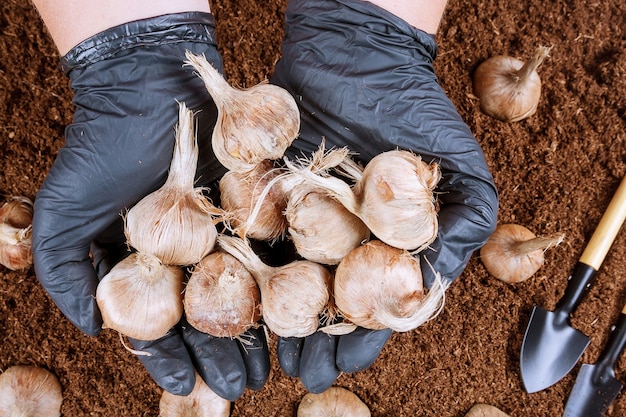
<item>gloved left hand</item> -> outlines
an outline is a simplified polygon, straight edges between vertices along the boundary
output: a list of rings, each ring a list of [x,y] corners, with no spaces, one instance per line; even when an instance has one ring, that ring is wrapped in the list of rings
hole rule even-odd
[[[164,184],[172,157],[178,113],[178,102],[183,102],[197,114],[199,157],[196,175],[198,186],[214,186],[214,181],[225,172],[211,151],[210,137],[218,113],[200,78],[189,67],[183,67],[186,51],[204,55],[219,69],[223,63],[217,49],[213,18],[209,13],[189,12],[161,16],[133,22],[109,29],[86,40],[64,57],[63,64],[70,78],[76,110],[72,124],[66,128],[65,142],[35,199],[33,226],[33,258],[37,277],[52,299],[71,322],[88,335],[99,335],[103,320],[94,298],[99,280],[114,264],[127,254],[121,213]],[[139,358],[159,386],[174,394],[188,395],[194,386],[196,370],[214,392],[231,401],[237,399],[247,387],[261,389],[269,374],[269,353],[262,328],[249,332],[255,346],[243,348],[236,339],[212,337],[194,330],[184,319],[160,340],[146,342],[132,341],[135,348],[150,354]]]
[[[480,146],[439,84],[432,65],[437,53],[435,37],[410,25],[400,18],[365,0],[292,0],[287,4],[285,31],[281,57],[276,66],[271,82],[287,89],[296,99],[301,111],[301,133],[287,154],[299,156],[314,153],[323,139],[327,148],[348,146],[364,164],[379,153],[399,148],[418,153],[427,163],[437,162],[443,177],[435,191],[440,202],[438,238],[428,248],[419,254],[425,285],[430,288],[437,272],[447,284],[458,278],[475,250],[481,247],[495,229],[498,205],[497,192]],[[279,340],[279,361],[288,375],[299,375],[306,388],[313,392],[323,391],[332,384],[341,371],[348,372],[365,368],[375,361],[391,332],[360,329],[353,334],[336,337],[317,333],[304,339]]]

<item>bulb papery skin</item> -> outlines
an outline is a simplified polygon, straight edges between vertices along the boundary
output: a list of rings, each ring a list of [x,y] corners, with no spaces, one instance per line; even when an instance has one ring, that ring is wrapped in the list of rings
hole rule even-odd
[[[172,394],[167,391],[163,391],[159,404],[159,417],[228,417],[230,414],[231,402],[219,396],[209,388],[198,373],[195,374],[195,384],[191,393],[186,396],[181,396]]]
[[[297,417],[367,417],[371,416],[368,406],[364,403],[352,392],[342,387],[334,386],[319,394],[311,393],[307,393],[302,399],[298,407],[297,413]]]
[[[61,417],[62,395],[61,386],[56,376],[49,371],[40,367],[24,365],[17,365],[7,368],[0,376],[0,417]]]
[[[309,169],[296,167],[287,161],[287,165],[291,172],[302,177],[304,182],[323,188],[352,213],[359,217],[368,227],[374,236],[387,244],[402,249],[421,251],[436,239],[438,228],[438,208],[434,194],[434,190],[441,176],[438,164],[426,164],[420,156],[404,150],[394,150],[381,153],[370,160],[363,169],[360,178],[355,178],[355,183],[351,185],[337,177],[319,175]]]
[[[96,293],[96,300],[104,321],[103,328],[110,328],[122,334],[135,339],[148,341],[155,340],[163,336],[181,319],[183,312],[183,289],[184,271],[179,267],[162,264],[157,257],[149,254],[133,253],[113,267],[107,275],[99,283]]]
[[[331,284],[332,276],[329,270],[319,264],[304,260],[299,260],[283,266],[274,272],[265,285],[261,287],[263,311],[263,318],[269,329],[279,336],[284,337],[305,337],[315,332],[319,326],[319,317],[329,304],[329,293],[328,289]]]
[[[0,223],[4,223],[19,229],[24,229],[32,224],[33,210],[33,202],[28,197],[22,196],[11,196],[0,208]]]
[[[259,240],[266,240],[270,241],[281,237],[286,233],[287,221],[283,213],[287,204],[287,195],[278,182],[274,183],[268,190],[264,189],[280,174],[269,160],[263,160],[250,171],[243,172],[229,171],[224,174],[219,183],[221,207],[225,212],[224,217],[230,229],[241,237],[248,237]]]
[[[33,204],[31,200],[26,197],[18,196],[13,196],[4,203],[0,208],[0,264],[11,270],[23,270],[29,268],[32,264],[32,228]]]
[[[145,197],[129,210],[126,219],[126,234],[129,244],[140,252],[156,255],[164,263],[170,265],[191,265],[198,262],[214,248],[217,236],[217,230],[210,212],[211,208],[209,203],[200,191],[188,193],[172,187],[163,187]]]
[[[472,407],[467,413],[464,417],[511,417],[499,409],[491,405],[482,403],[475,403]]]
[[[403,332],[415,329],[438,314],[444,304],[445,287],[439,278],[425,297],[422,276],[419,261],[407,251],[392,247],[380,241],[372,240],[350,252],[339,264],[335,272],[334,291],[335,302],[339,310],[348,321],[362,327],[374,330],[388,328],[399,332]]]
[[[361,219],[349,211],[338,201],[327,194],[324,190],[309,184],[298,184],[291,190],[285,213],[288,223],[288,233],[295,246],[297,251],[302,257],[311,261],[329,265],[336,265],[353,249],[370,239],[370,230]]]
[[[4,223],[0,223],[0,264],[11,270],[17,271],[29,268],[32,264],[32,225],[22,229],[13,227]]]
[[[517,283],[525,281],[535,274],[545,262],[545,250],[560,243],[565,235],[558,235],[550,237],[538,237],[526,227],[518,224],[499,224],[494,232],[480,250],[480,260],[490,274],[501,281],[509,283]]]
[[[532,58],[527,62],[505,55],[497,55],[489,58],[480,64],[476,69],[473,76],[473,89],[480,102],[480,108],[486,114],[499,120],[507,122],[516,122],[532,116],[536,112],[540,98],[542,85],[540,77],[536,70],[548,54],[551,48],[539,47]]]
[[[204,83],[218,109],[218,116],[212,137],[212,145],[216,157],[228,170],[243,172],[248,171],[261,161],[267,159],[279,159],[297,136],[300,128],[300,113],[294,98],[284,88],[264,82],[246,89],[237,89],[229,85],[221,74],[202,56],[187,52],[186,63],[194,68]]]
[[[435,240],[438,231],[437,206],[433,191],[441,177],[438,165],[425,163],[419,156],[407,151],[395,150],[377,155],[365,166],[362,179],[355,185],[354,192],[361,204],[359,211],[361,217],[376,237],[389,245],[402,249],[422,250]]]
[[[185,289],[184,302],[184,309],[188,322],[198,330],[216,337],[236,337],[257,324],[261,317],[260,292],[254,278],[247,270],[244,265],[231,255],[217,251],[208,255],[195,265]]]
[[[213,249],[217,235],[213,216],[219,214],[219,210],[210,203],[199,188],[194,188],[194,180],[198,156],[198,148],[193,127],[193,113],[181,102],[174,151],[167,180],[163,186],[145,197],[129,210],[125,218],[125,233],[129,244],[140,252],[157,256],[164,263],[170,265],[189,265],[197,263]]]
[[[333,276],[329,269],[320,264],[306,260],[297,260],[282,266],[274,267],[264,264],[247,243],[241,239],[224,235],[218,235],[218,244],[225,252],[229,253],[241,261],[254,277],[259,287],[261,294],[262,311],[264,322],[271,331],[282,337],[305,337],[315,332],[319,326],[319,317],[329,305],[331,287]]]

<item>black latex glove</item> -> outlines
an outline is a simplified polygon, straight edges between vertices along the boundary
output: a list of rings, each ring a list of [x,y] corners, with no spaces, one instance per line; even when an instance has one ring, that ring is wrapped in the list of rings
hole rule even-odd
[[[326,148],[348,146],[364,164],[379,153],[398,148],[414,151],[426,161],[440,163],[442,178],[436,191],[440,203],[438,239],[420,254],[422,270],[427,288],[432,285],[436,270],[448,284],[461,274],[473,252],[484,244],[496,226],[498,203],[497,192],[480,146],[438,83],[433,66],[437,51],[434,36],[416,29],[397,17],[366,1],[354,0],[291,0],[287,6],[285,36],[282,46],[282,56],[276,67],[272,82],[285,88],[292,93],[301,109],[301,133],[287,155],[311,155],[325,137]],[[361,330],[344,343],[345,336],[335,338],[316,334],[304,340],[280,340],[279,360],[288,374],[299,374],[306,387],[313,391],[330,386],[340,371],[351,371],[343,368],[347,358],[364,358],[359,365],[373,363],[380,351],[379,342],[365,348],[360,340],[379,337],[383,343],[389,335]]]
[[[95,300],[95,293],[99,280],[94,263],[101,277],[109,268],[126,255],[121,213],[165,182],[172,157],[178,113],[178,102],[183,102],[196,112],[200,153],[196,178],[198,186],[211,186],[225,171],[211,153],[210,136],[216,119],[217,111],[200,78],[188,67],[183,67],[185,50],[204,55],[220,69],[222,62],[216,47],[213,17],[205,13],[180,13],[129,23],[103,32],[83,42],[62,59],[62,65],[70,79],[76,108],[72,124],[66,128],[65,142],[36,197],[33,222],[33,254],[35,271],[40,282],[68,319],[86,334],[95,336],[101,331],[102,319]],[[213,338],[193,330],[184,320],[161,339],[149,342],[132,341],[136,349],[152,354],[139,357],[159,386],[174,394],[187,395],[195,384],[195,369],[215,392],[226,399],[234,400],[242,394],[246,385],[258,390],[269,376],[269,357],[263,331],[255,331],[257,348],[248,350],[255,353],[248,356],[236,340]],[[89,258],[92,243],[94,262]]]
[[[366,369],[373,364],[392,333],[391,329],[378,330],[374,331],[358,327],[354,332],[340,336],[326,334],[320,331],[304,338],[278,338],[277,353],[281,368],[289,375],[293,377],[300,377],[302,384],[312,393],[322,393],[332,385],[341,372],[351,373]]]

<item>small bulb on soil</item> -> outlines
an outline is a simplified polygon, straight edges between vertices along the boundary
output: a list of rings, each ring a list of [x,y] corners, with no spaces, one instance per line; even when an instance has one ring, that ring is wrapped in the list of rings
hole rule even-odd
[[[34,366],[18,365],[7,368],[0,376],[0,417],[57,417],[61,416],[62,394],[61,385],[55,375],[43,368]]]
[[[526,280],[536,273],[545,262],[544,251],[561,243],[564,238],[563,234],[545,237],[538,237],[526,227],[516,224],[502,224],[497,226],[494,232],[480,250],[480,259],[490,274],[501,281],[509,283],[518,283]]]
[[[477,67],[473,76],[473,91],[480,101],[481,110],[486,114],[497,119],[508,122],[514,122],[527,118],[535,113],[538,105],[541,93],[541,80],[537,72],[539,66],[549,54],[551,48],[540,46],[536,51],[532,58],[526,62],[504,55],[499,55],[488,58]]]
[[[509,415],[503,412],[497,408],[493,406],[485,404],[478,403],[473,406],[464,417],[509,417]]]
[[[23,270],[29,268],[32,264],[32,227],[33,205],[32,201],[26,197],[18,196],[13,196],[0,207],[0,264],[12,270]]]
[[[319,394],[309,393],[303,397],[298,407],[297,413],[297,417],[367,417],[371,416],[368,406],[353,393],[345,388],[337,387],[331,387]]]
[[[166,391],[163,392],[159,403],[159,417],[228,417],[230,413],[231,402],[215,394],[202,379],[200,375],[196,373],[194,388],[190,394],[186,396],[180,396],[172,394]]]

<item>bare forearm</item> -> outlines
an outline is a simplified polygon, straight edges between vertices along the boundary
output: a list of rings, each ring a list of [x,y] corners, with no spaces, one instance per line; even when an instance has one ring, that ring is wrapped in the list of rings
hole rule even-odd
[[[432,34],[436,33],[443,15],[447,0],[413,0],[409,1],[405,0],[367,0],[392,13],[406,21],[413,26],[426,32]]]
[[[166,14],[187,11],[210,11],[208,0],[136,0],[132,1],[124,0],[115,0],[107,1],[93,0],[89,1],[81,0],[33,0],[33,1],[61,55],[65,55],[71,48],[87,38],[101,31],[117,25],[136,20]]]

